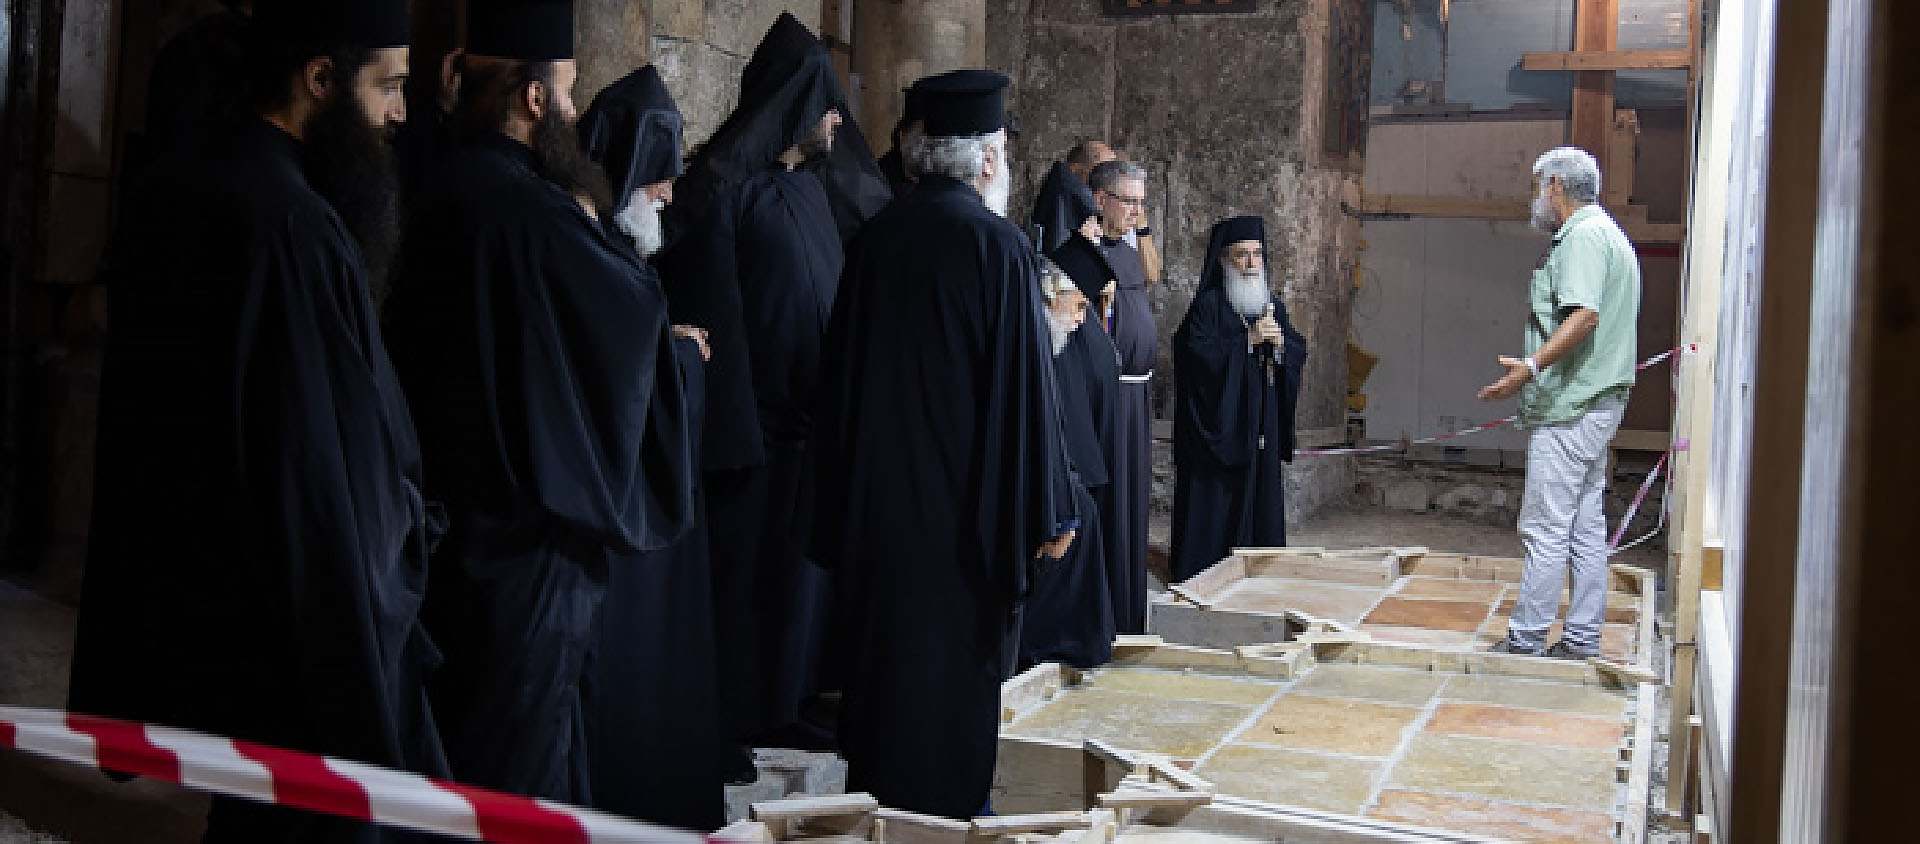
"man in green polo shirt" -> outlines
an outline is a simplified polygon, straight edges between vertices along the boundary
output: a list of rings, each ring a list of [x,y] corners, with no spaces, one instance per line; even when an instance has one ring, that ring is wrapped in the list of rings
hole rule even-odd
[[[1641,280],[1637,257],[1624,232],[1599,204],[1600,171],[1591,154],[1572,146],[1547,151],[1534,165],[1533,226],[1553,234],[1553,247],[1532,276],[1524,358],[1499,357],[1507,375],[1479,392],[1481,400],[1496,401],[1520,394],[1519,421],[1530,432],[1526,486],[1518,528],[1527,551],[1521,591],[1509,621],[1508,637],[1494,646],[1495,651],[1578,659],[1598,655],[1607,584],[1608,547],[1604,509],[1608,445],[1619,427],[1635,372],[1636,332]],[[1571,597],[1560,641],[1546,648],[1546,638],[1571,567]]]

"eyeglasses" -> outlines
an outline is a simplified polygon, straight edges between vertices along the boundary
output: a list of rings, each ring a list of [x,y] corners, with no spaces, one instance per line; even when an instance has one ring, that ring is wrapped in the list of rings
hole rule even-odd
[[[1108,196],[1123,205],[1134,207],[1144,206],[1145,202],[1145,197],[1127,197],[1114,194],[1108,194]]]

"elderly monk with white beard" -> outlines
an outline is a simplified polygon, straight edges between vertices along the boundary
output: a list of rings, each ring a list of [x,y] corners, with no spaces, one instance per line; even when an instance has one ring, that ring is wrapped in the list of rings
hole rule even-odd
[[[1173,580],[1188,580],[1237,548],[1285,546],[1284,489],[1281,464],[1292,460],[1295,443],[1294,415],[1306,353],[1305,339],[1291,325],[1284,305],[1267,285],[1264,226],[1260,217],[1246,216],[1223,220],[1214,225],[1198,292],[1173,340],[1177,390],[1175,441],[1177,479],[1172,538]]]

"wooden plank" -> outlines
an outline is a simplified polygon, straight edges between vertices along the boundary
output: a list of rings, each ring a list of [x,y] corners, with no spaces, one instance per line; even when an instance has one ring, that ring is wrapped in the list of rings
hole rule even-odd
[[[1700,588],[1704,590],[1719,591],[1723,589],[1724,544],[1719,542],[1703,543],[1701,551]]]
[[[1688,69],[1692,63],[1692,51],[1685,49],[1670,50],[1611,50],[1527,52],[1523,54],[1522,69],[1532,71],[1612,71],[1646,69]]]
[[[832,816],[869,813],[879,808],[878,801],[869,794],[863,793],[805,797],[756,803],[750,806],[750,818],[755,821],[772,822]]]
[[[725,827],[714,833],[713,839],[717,841],[736,842],[743,844],[756,844],[760,842],[775,842],[774,832],[764,823],[748,820],[742,820]]]
[[[1637,143],[1640,130],[1637,112],[1630,109],[1620,109],[1615,111],[1608,136],[1607,146],[1600,160],[1604,176],[1602,180],[1602,201],[1606,206],[1634,210],[1639,214],[1630,224],[1641,225],[1647,224],[1645,206],[1632,206],[1628,204],[1634,195]]]
[[[1663,805],[1669,813],[1679,813],[1685,810],[1686,795],[1695,775],[1691,765],[1697,758],[1699,748],[1695,744],[1699,735],[1693,731],[1670,727],[1668,783]],[[1698,666],[1698,645],[1690,643],[1675,643],[1672,659],[1673,682],[1670,688],[1670,725],[1700,722],[1693,705]],[[1687,766],[1687,770],[1676,770],[1675,760],[1679,760]]]
[[[1659,452],[1665,451],[1671,443],[1671,435],[1668,431],[1633,429],[1619,429],[1610,444],[1611,448],[1629,450]]]
[[[1609,70],[1576,70],[1574,74],[1570,127],[1572,144],[1600,157],[1604,155],[1608,132],[1614,117],[1614,73]],[[1574,51],[1583,52],[1610,52],[1618,49],[1618,0],[1576,0]]]
[[[1186,808],[1204,805],[1211,802],[1214,796],[1211,792],[1203,792],[1134,788],[1099,795],[1099,806],[1108,809],[1139,809]]]
[[[1486,197],[1432,196],[1404,194],[1367,194],[1360,199],[1359,211],[1368,214],[1398,214],[1406,216],[1525,221],[1531,217],[1529,200]],[[1685,239],[1686,225],[1678,223],[1653,223],[1645,221],[1646,208],[1639,206],[1615,205],[1606,207],[1632,242],[1639,243],[1679,243]]]
[[[1089,828],[1093,821],[1088,813],[1080,811],[1055,812],[1015,815],[1004,815],[975,818],[971,824],[971,831],[977,835],[1008,835],[1021,833],[1048,832]]]
[[[1632,740],[1634,753],[1627,780],[1627,794],[1618,839],[1623,844],[1641,844],[1647,840],[1648,814],[1651,769],[1655,752],[1654,729],[1656,717],[1658,686],[1653,683],[1642,683],[1638,690]]]

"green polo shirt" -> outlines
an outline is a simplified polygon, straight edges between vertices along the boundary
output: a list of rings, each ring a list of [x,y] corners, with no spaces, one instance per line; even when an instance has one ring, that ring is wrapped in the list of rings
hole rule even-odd
[[[1529,382],[1520,394],[1519,422],[1526,427],[1573,422],[1581,417],[1599,400],[1616,396],[1624,399],[1635,380],[1638,312],[1641,288],[1640,268],[1633,247],[1619,225],[1596,203],[1578,209],[1554,235],[1554,245],[1533,276],[1525,338],[1526,355],[1534,355],[1570,314],[1581,307],[1595,311],[1599,318],[1593,333],[1558,362],[1542,369],[1540,377]]]

